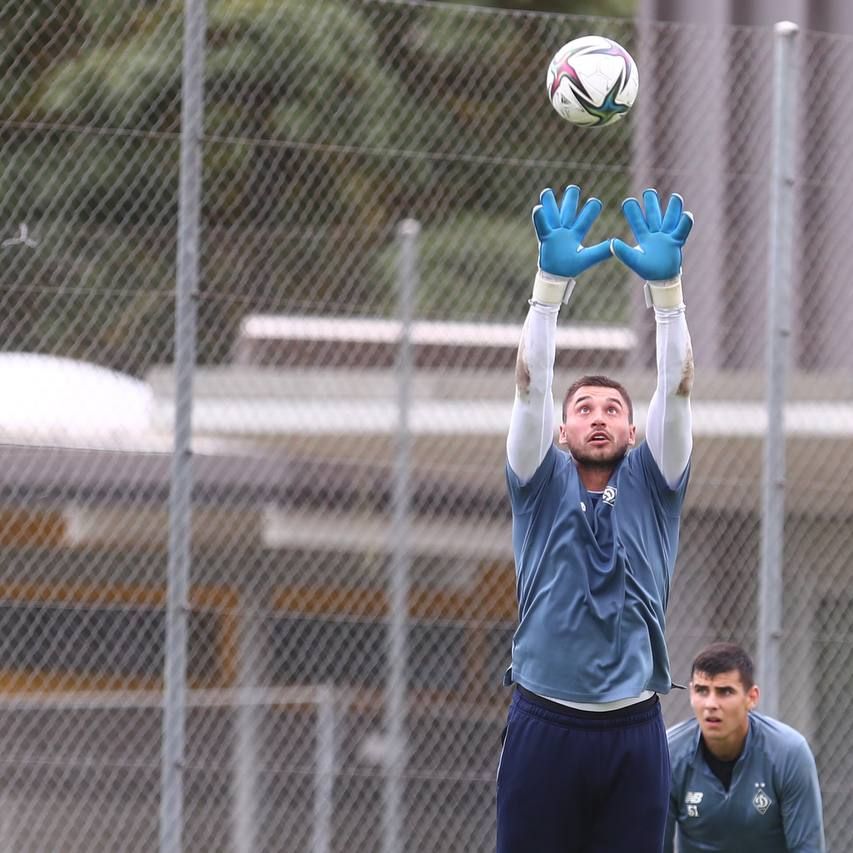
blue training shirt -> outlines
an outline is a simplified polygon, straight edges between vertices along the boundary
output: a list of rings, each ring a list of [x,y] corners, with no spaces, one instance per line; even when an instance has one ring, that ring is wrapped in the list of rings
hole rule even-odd
[[[701,749],[699,723],[694,719],[678,724],[667,731],[672,768],[672,785],[665,842],[666,853],[676,849],[681,853],[742,853],[824,853],[825,849],[820,791],[814,758],[804,737],[794,729],[770,717],[750,711],[749,729],[743,751],[734,766],[730,787],[727,792],[705,761]],[[673,848],[677,825],[678,846]]]
[[[512,665],[506,679],[544,696],[578,702],[605,702],[638,696],[646,689],[666,694],[672,688],[665,638],[665,614],[678,544],[680,514],[689,476],[689,464],[674,490],[667,485],[645,441],[621,459],[601,497],[594,501],[584,487],[572,458],[552,444],[532,478],[523,485],[507,464],[507,480],[513,515],[513,546],[515,556],[519,620],[512,647]]]

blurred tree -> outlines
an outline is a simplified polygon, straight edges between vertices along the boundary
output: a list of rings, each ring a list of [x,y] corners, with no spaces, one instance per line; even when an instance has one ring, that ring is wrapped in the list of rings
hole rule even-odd
[[[0,17],[0,78],[4,82],[0,105],[0,114],[3,118],[19,117],[30,109],[32,96],[37,92],[40,77],[58,61],[75,53],[83,44],[85,36],[83,0],[32,0],[25,4],[4,3]]]
[[[542,16],[496,16],[445,3],[440,7],[328,0],[209,0],[205,68],[202,288],[199,361],[227,359],[237,323],[248,310],[380,314],[393,310],[393,228],[402,217],[414,216],[423,224],[424,291],[420,309],[431,316],[456,317],[468,312],[501,320],[517,307],[513,288],[536,257],[530,234],[528,186],[542,187],[571,151],[573,179],[587,180],[584,162],[619,173],[630,137],[625,127],[609,130],[605,150],[593,135],[556,121],[543,95],[542,67],[554,27]],[[44,349],[67,356],[98,352],[100,362],[139,372],[170,357],[179,152],[183,11],[182,0],[35,0],[23,37],[0,53],[6,78],[18,81],[4,102],[0,182],[0,221],[39,226],[43,247],[30,255],[21,252],[0,271],[0,332],[8,348]],[[494,285],[481,291],[475,306],[463,284],[486,269]],[[615,14],[626,2],[573,3],[571,10]],[[35,282],[42,288],[37,299],[29,299]]]
[[[605,17],[632,17],[636,10],[637,0],[449,0],[449,2],[505,9],[548,12]]]

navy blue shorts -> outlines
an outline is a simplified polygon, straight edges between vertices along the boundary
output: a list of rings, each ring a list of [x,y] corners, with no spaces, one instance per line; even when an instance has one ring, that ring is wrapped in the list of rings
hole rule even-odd
[[[621,710],[602,713],[577,711],[545,700],[517,687],[512,699],[497,774],[497,853],[661,853],[672,777],[665,729],[658,696]]]

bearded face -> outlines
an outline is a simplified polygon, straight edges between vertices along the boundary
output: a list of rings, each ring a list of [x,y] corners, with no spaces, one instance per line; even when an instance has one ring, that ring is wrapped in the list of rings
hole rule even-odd
[[[611,469],[623,458],[627,451],[635,442],[636,427],[630,423],[628,405],[615,388],[582,385],[567,403],[564,423],[560,427],[560,444],[567,449],[578,464],[588,467]]]

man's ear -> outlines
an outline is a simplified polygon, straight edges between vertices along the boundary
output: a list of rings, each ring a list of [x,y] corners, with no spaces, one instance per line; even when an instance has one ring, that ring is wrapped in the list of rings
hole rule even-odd
[[[629,426],[628,441],[629,446],[634,446],[636,441],[636,427],[633,423]]]
[[[563,423],[559,425],[558,432],[558,444],[563,445],[568,445],[568,441],[565,430],[567,426]]]
[[[748,706],[748,710],[753,710],[757,706],[760,696],[760,691],[758,685],[753,685],[747,692]]]

